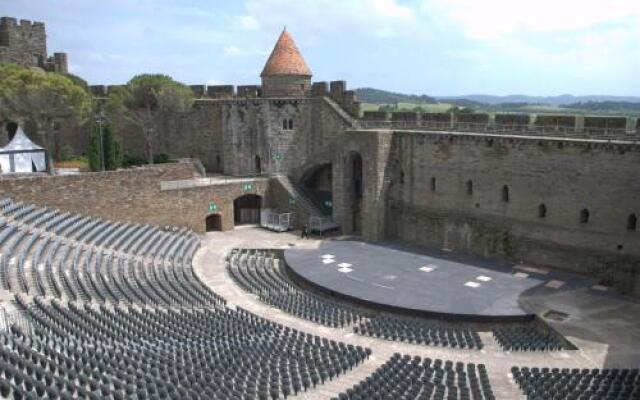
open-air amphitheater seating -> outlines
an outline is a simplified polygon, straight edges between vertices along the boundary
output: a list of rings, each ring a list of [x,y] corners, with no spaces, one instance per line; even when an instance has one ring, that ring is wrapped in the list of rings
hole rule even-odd
[[[0,287],[14,296],[14,305],[30,323],[0,332],[0,397],[16,399],[44,398],[49,399],[276,399],[298,394],[332,380],[366,361],[372,350],[305,333],[264,318],[238,307],[233,309],[195,275],[191,262],[201,240],[188,230],[106,220],[2,199],[0,203]],[[226,257],[226,268],[235,282],[263,302],[301,318],[333,328],[342,328],[374,338],[417,344],[476,350],[485,347],[476,331],[467,325],[387,314],[338,301],[301,286],[288,277],[281,253],[273,250],[234,249]],[[395,355],[371,375],[339,395],[336,399],[494,399],[485,365]],[[528,399],[640,399],[640,376],[637,369],[583,370],[513,367],[511,376]],[[496,342],[509,351],[551,351],[572,348],[559,334],[532,326],[499,326],[492,329]]]
[[[0,247],[2,254],[0,262],[0,276],[3,288],[12,292],[74,300],[151,305],[185,305],[202,307],[224,303],[222,299],[201,283],[191,268],[191,260],[199,245],[199,238],[185,229],[167,231],[147,225],[126,223],[117,223],[3,200],[0,204]]]
[[[301,288],[288,278],[284,265],[284,261],[271,250],[234,249],[227,257],[227,268],[232,276],[241,287],[257,296],[264,302],[301,318],[332,327],[342,327],[354,324],[353,329],[356,333],[380,338],[422,344],[475,349],[480,349],[484,346],[477,332],[449,323],[433,321],[417,318],[395,317],[364,311]]]
[[[345,392],[341,393],[333,400],[360,400],[369,399],[373,400],[400,399],[435,399],[490,400],[495,399],[484,364],[476,365],[472,363],[466,364],[460,362],[454,363],[450,361],[435,360],[396,353],[370,376]]]
[[[640,374],[638,368],[632,369],[575,369],[512,367],[511,371],[514,379],[528,399],[533,400],[560,399],[573,400],[587,400],[594,399],[615,400],[640,399]]]
[[[30,323],[25,326],[15,324],[0,334],[0,397],[16,399],[46,398],[51,399],[91,398],[100,399],[277,399],[308,390],[347,372],[369,357],[371,350],[301,332],[265,319],[239,308],[227,308],[225,300],[202,283],[192,268],[192,260],[201,240],[187,229],[162,229],[148,225],[109,221],[1,199],[0,204],[0,281],[2,289],[13,294],[15,306]]]

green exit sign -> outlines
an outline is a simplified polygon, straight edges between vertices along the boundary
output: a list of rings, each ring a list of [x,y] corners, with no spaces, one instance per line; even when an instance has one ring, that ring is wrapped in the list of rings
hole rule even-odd
[[[243,191],[247,192],[252,191],[255,189],[255,184],[253,183],[246,183],[242,185],[242,187]]]
[[[296,202],[294,197],[289,197],[289,203],[290,205],[294,205]]]
[[[209,205],[209,211],[217,211],[218,209],[218,207],[216,203],[215,202],[211,202]]]

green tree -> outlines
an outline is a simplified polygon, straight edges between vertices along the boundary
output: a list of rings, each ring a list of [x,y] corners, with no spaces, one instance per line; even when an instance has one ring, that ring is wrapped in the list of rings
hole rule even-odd
[[[101,154],[100,137],[97,126],[90,130],[92,131],[89,136],[89,148],[87,154],[89,167],[91,171],[100,171],[102,167],[101,164]]]
[[[54,150],[54,158],[60,158],[61,144],[55,134],[54,124],[58,121],[72,118],[81,123],[87,118],[91,109],[91,97],[88,92],[79,82],[79,78],[70,78],[64,75],[55,73],[47,73],[37,68],[27,68],[12,64],[0,64],[0,118],[10,119],[22,125],[29,119],[36,124],[38,134],[43,138],[45,147]]]
[[[162,117],[173,114],[178,114],[188,111],[193,103],[193,93],[189,87],[181,83],[174,81],[171,77],[160,74],[144,74],[133,77],[126,85],[109,92],[108,107],[112,113],[118,113],[131,123],[138,127],[145,141],[148,163],[153,165],[153,151],[161,126],[160,122]]]
[[[113,131],[111,124],[107,124],[103,129],[104,152],[105,162],[105,169],[114,170],[122,166],[122,154],[120,141],[116,137]]]
[[[120,143],[113,131],[111,124],[105,124],[102,128],[102,143],[99,142],[101,137],[98,125],[94,125],[89,140],[89,153],[88,151],[89,166],[92,171],[100,171],[102,167],[101,151],[104,155],[104,170],[114,170],[121,167],[123,162],[123,157]]]

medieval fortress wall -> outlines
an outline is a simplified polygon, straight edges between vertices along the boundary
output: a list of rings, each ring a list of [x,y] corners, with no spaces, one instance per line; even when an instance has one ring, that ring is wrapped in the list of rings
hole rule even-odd
[[[2,17],[0,20],[0,62],[10,63],[14,63],[29,67],[40,67],[48,71],[68,73],[68,62],[66,53],[56,52],[49,58],[47,51],[47,47],[45,25],[43,22],[34,22],[27,20],[18,20],[8,17]]]
[[[502,256],[517,262],[556,266],[597,276],[606,282],[629,291],[640,288],[640,231],[630,228],[630,220],[640,215],[640,145],[597,141],[554,138],[528,138],[470,134],[440,134],[420,132],[395,132],[385,171],[388,182],[385,197],[385,236],[454,251],[469,252],[484,256]]]

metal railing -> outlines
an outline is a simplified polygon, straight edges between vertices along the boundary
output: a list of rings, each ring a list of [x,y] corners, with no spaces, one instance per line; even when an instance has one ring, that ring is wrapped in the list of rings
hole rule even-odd
[[[357,126],[361,129],[388,129],[434,131],[444,131],[448,132],[496,134],[523,136],[539,136],[583,139],[604,140],[619,140],[635,142],[640,142],[640,132],[621,128],[579,128],[559,126],[539,126],[508,124],[475,123],[453,122],[411,121],[383,121],[361,120]]]
[[[240,183],[252,183],[263,180],[269,179],[271,176],[267,174],[258,174],[260,175],[255,175],[239,177],[230,176],[226,175],[205,177],[199,177],[181,180],[169,181],[160,181],[161,190],[172,190],[185,189],[206,186],[223,185]]]

